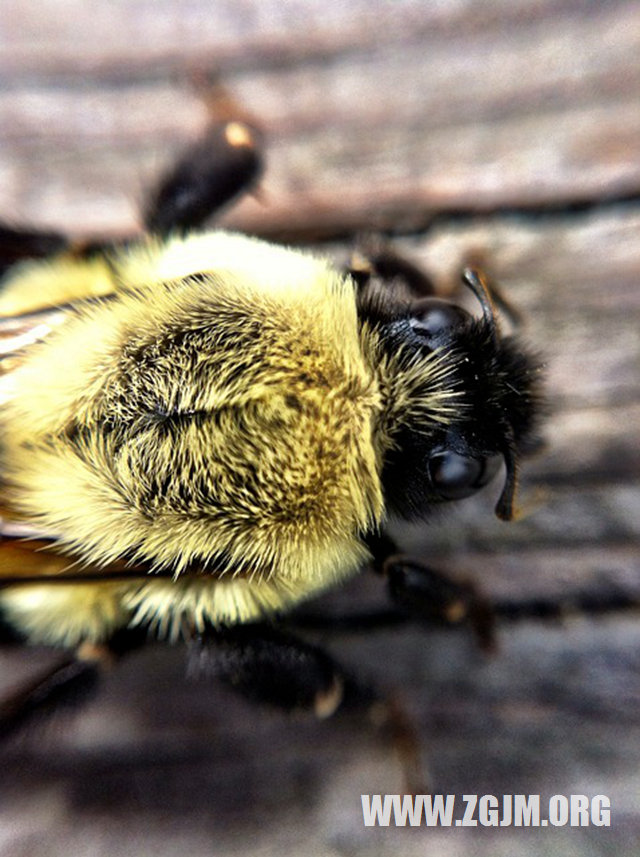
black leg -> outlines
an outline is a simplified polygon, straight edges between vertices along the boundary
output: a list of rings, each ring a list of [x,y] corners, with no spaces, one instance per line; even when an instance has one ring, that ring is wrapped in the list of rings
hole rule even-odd
[[[415,728],[400,702],[394,695],[382,696],[372,688],[348,675],[329,655],[319,648],[302,641],[271,626],[255,624],[221,630],[210,629],[193,640],[189,654],[189,673],[196,678],[213,678],[223,681],[252,701],[272,705],[285,710],[303,709],[314,712],[318,717],[328,717],[338,708],[342,711],[355,710],[368,712],[376,724],[385,731],[398,756],[403,771],[407,789],[412,792],[423,791],[425,781],[419,742]]]
[[[249,699],[288,710],[307,709],[321,717],[328,716],[343,702],[348,682],[340,669],[330,656],[320,649],[266,625],[250,624],[224,629],[210,629],[194,638],[190,645],[188,666],[190,675],[199,678],[214,678],[229,685]]]
[[[149,196],[142,212],[142,217],[146,230],[159,235],[196,228],[235,197],[255,184],[263,169],[262,134],[254,120],[240,107],[216,80],[208,80],[199,84],[200,94],[207,104],[211,115],[211,122],[203,137],[187,148],[173,166],[167,170]],[[20,260],[46,258],[66,250],[81,258],[103,253],[105,248],[114,246],[112,242],[91,241],[72,244],[60,233],[18,228],[0,222],[0,277]]]
[[[25,638],[11,623],[7,618],[2,610],[0,610],[0,646],[10,645],[19,645],[24,644]]]
[[[49,257],[67,248],[67,240],[59,233],[44,231],[19,229],[0,223],[0,277],[14,264],[23,260]]]
[[[370,239],[362,242],[361,246],[353,255],[345,270],[356,282],[361,291],[377,282],[382,282],[387,288],[404,290],[408,298],[440,297],[451,299],[451,291],[439,289],[420,267],[404,256],[396,252],[389,243],[380,238]],[[522,314],[507,298],[495,281],[485,276],[485,281],[492,300],[515,329],[521,327],[523,322]],[[485,265],[477,252],[466,264],[474,268],[484,269]]]
[[[0,743],[29,728],[35,723],[47,721],[54,715],[63,710],[78,708],[92,697],[99,683],[100,667],[97,661],[86,661],[71,657],[61,661],[55,666],[39,676],[27,686],[20,689],[0,703]]]
[[[369,239],[363,242],[352,258],[345,270],[356,282],[361,290],[374,282],[380,281],[390,288],[405,290],[410,297],[419,298],[437,296],[437,289],[432,281],[421,268],[397,252],[386,242],[381,239]]]
[[[405,616],[431,624],[449,626],[458,626],[466,624],[472,628],[481,647],[489,650],[495,645],[495,615],[491,606],[471,582],[455,580],[421,562],[401,553],[391,538],[384,533],[370,535],[366,540],[373,557],[373,569],[386,578],[389,597]]]
[[[386,560],[385,567],[389,594],[393,602],[410,616],[423,622],[448,626],[468,625],[472,629],[481,648],[489,650],[495,647],[495,614],[490,604],[470,582],[457,581],[409,557],[399,555]]]
[[[109,643],[101,645],[82,644],[74,654],[63,655],[56,664],[0,702],[0,743],[28,729],[34,724],[46,722],[61,712],[79,709],[94,696],[99,686],[101,677],[114,661],[142,645],[146,639],[146,630],[137,630],[117,632]]]
[[[412,621],[444,627],[471,627],[482,649],[489,650],[495,646],[495,628],[496,612],[493,607],[470,582],[456,580],[400,552],[391,538],[385,532],[368,536],[366,542],[372,554],[372,570],[386,579],[388,594],[392,603],[390,607],[331,616],[319,615],[304,610],[292,615],[291,624],[294,628],[313,630],[329,629],[354,632],[362,632],[397,626]]]
[[[263,168],[262,147],[262,136],[256,124],[215,80],[201,94],[208,104],[212,120],[203,138],[189,147],[161,179],[155,191],[151,193],[142,214],[146,230],[161,235],[199,227],[214,213],[256,182]]]

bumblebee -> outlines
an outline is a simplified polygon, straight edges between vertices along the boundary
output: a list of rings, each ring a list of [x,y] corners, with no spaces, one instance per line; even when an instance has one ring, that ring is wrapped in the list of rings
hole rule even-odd
[[[384,248],[342,269],[321,256],[242,235],[202,228],[204,219],[257,179],[261,168],[260,131],[242,117],[217,122],[162,180],[143,215],[148,234],[117,245],[72,245],[60,236],[1,228],[0,251],[7,268],[0,298],[2,345],[0,428],[4,511],[0,550],[0,604],[6,632],[76,652],[74,667],[26,693],[0,720],[6,731],[36,708],[45,708],[98,672],[106,651],[125,651],[151,629],[161,638],[191,640],[194,661],[249,695],[287,708],[302,705],[329,714],[345,691],[339,668],[323,651],[279,630],[274,622],[301,602],[345,580],[371,561],[379,567],[392,550],[382,534],[387,517],[428,518],[433,509],[481,490],[505,464],[504,486],[495,512],[504,520],[512,517],[519,459],[535,438],[541,368],[514,337],[501,335],[492,289],[478,272],[466,269],[462,278],[479,303],[476,314],[437,297],[425,275]],[[403,606],[429,601],[432,586],[426,569],[416,568],[393,578],[392,595]]]

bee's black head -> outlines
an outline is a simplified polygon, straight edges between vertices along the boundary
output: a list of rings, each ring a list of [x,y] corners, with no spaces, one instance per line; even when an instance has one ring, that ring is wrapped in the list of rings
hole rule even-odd
[[[514,337],[501,337],[490,292],[482,277],[468,268],[463,274],[463,282],[474,292],[482,307],[482,318],[476,318],[457,305],[435,298],[423,298],[413,303],[401,314],[394,312],[384,319],[385,309],[371,310],[386,349],[409,356],[407,366],[422,361],[425,367],[425,378],[433,374],[432,364],[438,365],[437,375],[450,400],[445,419],[434,419],[430,426],[417,425],[408,408],[406,418],[396,421],[382,476],[387,502],[394,511],[408,518],[423,516],[438,501],[460,499],[476,492],[490,481],[504,460],[506,467],[505,483],[495,513],[502,519],[512,519],[520,456],[533,446],[539,406],[540,366]]]

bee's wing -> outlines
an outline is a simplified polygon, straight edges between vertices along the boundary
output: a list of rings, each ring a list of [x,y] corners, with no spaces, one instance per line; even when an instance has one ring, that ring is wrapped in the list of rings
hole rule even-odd
[[[58,255],[70,247],[67,241],[60,233],[35,230],[19,229],[0,222],[0,317],[0,374],[5,374],[14,367],[15,361],[5,361],[5,358],[15,355],[23,348],[43,338],[62,317],[62,313],[49,305],[43,300],[37,311],[23,311],[19,305],[2,308],[2,297],[13,277],[12,267],[17,265],[16,272],[24,268],[18,263],[40,262]]]
[[[36,313],[0,318],[0,409],[10,401],[14,393],[18,377],[13,375],[14,370],[19,368],[27,351],[29,346],[46,338],[52,330],[64,320],[66,314],[65,310],[56,309]],[[3,501],[0,485],[0,506]]]
[[[79,565],[77,561],[56,549],[56,535],[42,531],[24,522],[7,506],[0,481],[0,589],[13,585],[50,581],[92,580],[99,576],[102,581],[116,574],[121,577],[126,568],[91,569]],[[0,409],[10,397],[14,378],[12,374],[19,366],[30,345],[42,340],[65,319],[68,308],[45,308],[36,312],[18,313],[0,317]],[[5,263],[46,255],[47,249],[56,250],[55,237],[44,233],[19,232],[0,225],[0,272]],[[58,248],[63,246],[61,238]]]
[[[3,516],[0,522],[0,590],[9,586],[48,583],[90,583],[122,580],[129,581],[148,579],[150,573],[148,569],[140,565],[129,564],[124,561],[115,562],[103,567],[89,566],[82,564],[75,558],[63,553],[57,548],[55,539],[28,526],[9,519]],[[173,577],[171,573],[153,571],[154,577]]]
[[[64,553],[57,547],[55,534],[44,532],[22,521],[6,503],[0,480],[0,589],[10,586],[36,583],[108,581],[114,579],[147,578],[148,569],[122,562],[103,567],[86,566],[73,557]],[[25,311],[20,308],[0,314],[0,408],[11,397],[13,374],[31,345],[46,338],[53,329],[65,320],[73,306],[73,298],[85,296],[75,294],[70,302],[52,307],[44,294],[41,301],[28,300],[28,305],[38,304],[38,309]],[[67,249],[67,242],[59,235],[52,233],[15,230],[0,223],[0,277],[14,263],[43,258]],[[75,262],[72,255],[62,253],[63,264],[77,264],[81,281],[84,272],[82,259]],[[32,277],[26,276],[26,286],[30,287]],[[57,262],[50,269],[56,274]]]
[[[42,582],[52,579],[59,580],[66,577],[73,567],[75,563],[69,558],[55,552],[55,542],[49,539],[31,538],[30,534],[39,535],[27,526],[18,524],[2,516],[2,537],[0,541],[0,589],[13,584],[36,582]]]
[[[16,583],[24,583],[54,579],[60,580],[78,572],[77,563],[56,551],[54,536],[39,530],[15,517],[8,508],[0,508],[0,588]]]
[[[28,346],[42,340],[59,324],[63,321],[66,314],[65,309],[52,309],[39,312],[0,318],[0,374],[5,375],[18,365],[20,352]]]
[[[65,567],[70,565],[69,559],[42,549],[54,542],[49,536],[16,519],[8,509],[0,505],[0,587],[35,578],[58,577]],[[21,352],[29,345],[44,338],[52,328],[55,318],[61,314],[54,311],[11,315],[0,319],[0,408],[4,401],[11,373],[20,363]],[[0,223],[0,277],[17,262],[46,257],[64,248],[67,244],[63,237],[54,233],[19,230]]]

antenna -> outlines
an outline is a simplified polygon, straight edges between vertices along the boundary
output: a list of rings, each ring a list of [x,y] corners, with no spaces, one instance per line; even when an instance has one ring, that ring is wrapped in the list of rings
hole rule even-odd
[[[483,275],[477,270],[470,268],[465,268],[462,273],[462,282],[471,290],[478,300],[483,310],[483,317],[488,327],[492,337],[493,343],[497,346],[499,338],[499,332],[497,318],[497,314],[489,287]]]

